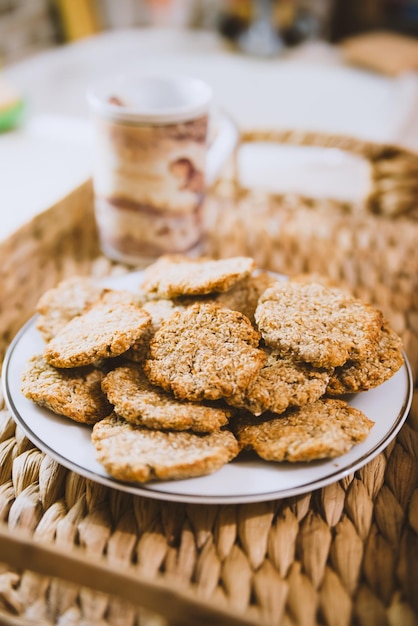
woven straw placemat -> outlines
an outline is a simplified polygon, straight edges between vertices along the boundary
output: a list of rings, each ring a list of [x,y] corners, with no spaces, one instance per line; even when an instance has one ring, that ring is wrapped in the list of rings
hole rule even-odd
[[[227,505],[203,505],[163,502],[123,493],[95,483],[64,468],[35,447],[20,430],[0,398],[0,623],[76,625],[240,624],[358,626],[388,625],[411,626],[418,624],[418,395],[415,391],[411,412],[395,441],[362,469],[327,487],[296,497],[253,504]],[[402,336],[416,382],[418,369],[418,223],[416,219],[416,179],[409,174],[418,166],[413,156],[400,150],[337,138],[322,138],[322,142],[358,151],[374,162],[374,168],[385,173],[390,202],[376,183],[373,195],[356,211],[335,201],[271,196],[257,190],[238,189],[235,180],[224,180],[211,192],[207,205],[207,252],[216,256],[251,253],[262,267],[290,274],[309,272],[325,274],[338,284],[349,286],[356,294],[378,304]],[[76,274],[104,276],[132,269],[111,262],[99,254],[93,215],[91,186],[88,182],[63,201],[37,217],[0,246],[0,281],[3,305],[0,310],[0,350],[3,355],[12,336],[32,313],[39,295],[65,277]],[[315,143],[312,137],[293,136],[292,142]]]

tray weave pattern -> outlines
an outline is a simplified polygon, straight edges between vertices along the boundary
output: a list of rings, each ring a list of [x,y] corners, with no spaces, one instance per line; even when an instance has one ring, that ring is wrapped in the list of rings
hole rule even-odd
[[[123,587],[115,587],[115,595],[105,593],[99,577],[88,585],[68,581],[62,566],[55,576],[45,575],[43,567],[28,569],[17,559],[3,562],[0,548],[0,623],[30,624],[147,625],[199,623],[233,624],[246,623],[287,626],[414,625],[418,624],[418,395],[415,391],[411,413],[397,438],[386,450],[360,470],[327,487],[297,497],[252,504],[214,506],[164,502],[126,494],[96,484],[66,469],[37,449],[17,427],[0,397],[0,530],[12,537],[21,533],[39,546],[56,547],[59,566],[60,550],[103,562],[117,571],[124,568],[141,578],[163,581],[159,606],[140,607]],[[208,197],[206,252],[215,256],[250,253],[262,267],[289,274],[320,273],[380,306],[403,338],[416,383],[418,370],[418,235],[416,179],[410,175],[418,161],[401,150],[337,138],[283,134],[273,140],[343,147],[365,155],[381,172],[385,161],[391,161],[391,202],[378,185],[362,207],[352,208],[327,198],[322,201],[291,197],[274,197],[259,190],[240,189],[235,179],[223,180]],[[32,312],[40,294],[63,278],[75,274],[104,276],[129,270],[100,256],[93,218],[91,185],[87,183],[63,201],[37,217],[0,246],[0,282],[4,305],[0,310],[0,342],[1,360],[10,339]],[[186,598],[183,620],[162,610],[171,589],[184,589],[196,599],[206,619],[191,621],[192,609]],[[230,611],[211,623],[208,615],[215,606]]]

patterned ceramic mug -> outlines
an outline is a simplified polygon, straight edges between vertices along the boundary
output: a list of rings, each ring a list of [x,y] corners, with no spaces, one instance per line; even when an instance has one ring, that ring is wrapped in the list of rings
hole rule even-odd
[[[145,265],[161,254],[170,253],[194,254],[199,252],[203,229],[203,202],[205,193],[208,146],[209,116],[213,100],[211,87],[201,80],[187,76],[127,74],[105,80],[91,88],[87,95],[95,130],[95,157],[93,177],[95,196],[95,212],[102,249],[109,258],[137,265]]]

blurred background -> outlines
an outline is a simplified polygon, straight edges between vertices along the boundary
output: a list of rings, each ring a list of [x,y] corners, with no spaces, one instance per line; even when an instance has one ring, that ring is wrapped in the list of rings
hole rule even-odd
[[[241,130],[286,130],[328,133],[405,146],[418,152],[418,0],[0,0],[0,206],[7,208],[7,228],[12,232],[21,221],[50,205],[91,176],[93,147],[90,119],[85,96],[87,87],[97,79],[131,69],[152,72],[178,72],[200,77],[211,85],[219,114],[213,125],[217,133],[229,129],[235,139]],[[308,195],[325,193],[322,181],[327,185],[326,195],[357,196],[364,194],[364,166],[347,162],[340,154],[273,146],[255,144],[240,151],[240,172],[248,185],[262,185],[282,192],[284,188]]]
[[[320,38],[330,42],[338,42],[347,36],[375,29],[384,29],[414,36],[418,35],[418,0],[278,0],[267,3],[259,0],[27,0],[0,0],[0,67],[22,60],[35,53],[98,33],[111,30],[150,26],[213,30],[218,32],[228,41],[234,44],[252,21],[258,18],[264,4],[270,4],[272,24],[288,47],[311,38]]]

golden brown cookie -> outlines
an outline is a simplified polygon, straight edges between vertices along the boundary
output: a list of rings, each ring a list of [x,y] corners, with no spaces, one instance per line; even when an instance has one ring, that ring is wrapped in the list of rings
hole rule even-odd
[[[75,276],[60,282],[57,286],[46,291],[38,301],[36,309],[39,314],[37,322],[37,327],[45,341],[49,341],[74,317],[82,312],[86,306],[95,302],[104,289],[96,283],[90,278]]]
[[[340,290],[315,283],[301,283],[288,281],[268,288],[261,296],[255,314],[256,323],[266,343],[283,356],[290,356],[296,360],[311,363],[317,367],[336,367],[342,365],[349,359],[361,359],[367,355],[380,335],[382,320],[381,312]]]
[[[236,394],[228,398],[227,402],[233,406],[246,409],[256,416],[268,411],[279,414],[284,412],[289,406],[301,406],[314,402],[325,394],[330,376],[330,370],[315,368],[309,364],[296,362],[288,358],[283,358],[273,351],[266,348],[267,358],[266,362],[257,375],[240,394]]]
[[[126,290],[118,290],[105,288],[91,278],[76,276],[62,281],[54,288],[50,289],[42,295],[37,304],[36,309],[39,314],[37,327],[46,342],[50,341],[70,320],[79,315],[94,303],[100,301],[104,303],[130,303],[139,305],[139,296]]]
[[[115,413],[131,423],[155,429],[191,430],[197,432],[212,432],[227,424],[234,411],[225,407],[211,406],[189,402],[181,402],[160,388],[151,385],[139,365],[128,364],[109,372],[102,382],[102,388],[108,399],[114,406]]]
[[[240,417],[236,426],[236,435],[240,444],[245,447],[253,449],[261,458],[270,461],[306,462],[326,458],[331,458],[345,454],[355,445],[365,440],[374,423],[370,420],[360,411],[341,400],[325,398],[297,409],[291,410],[281,416],[270,415],[262,419],[247,417]]]
[[[144,273],[144,278],[141,288],[146,291],[156,293],[162,298],[173,298],[184,295],[202,295],[215,292],[222,292],[226,291],[239,281],[250,275],[255,267],[254,259],[247,257],[234,257],[226,259],[214,260],[191,259],[177,261],[164,256],[146,269]]]
[[[101,383],[104,377],[103,372],[93,367],[65,369],[58,369],[51,366],[45,361],[42,355],[36,355],[31,358],[23,372],[21,390],[26,397],[41,406],[45,407],[58,414],[66,416],[75,421],[88,424],[92,424],[112,413],[112,408],[101,388]]]
[[[264,352],[258,348],[260,335],[252,326],[249,320],[241,313],[222,308],[213,303],[209,304],[194,304],[182,312],[178,311],[168,320],[164,322],[154,336],[150,346],[150,358],[144,363],[144,371],[151,382],[173,392],[178,399],[195,401],[205,399],[214,400],[227,397],[241,392],[258,373],[266,358]]]
[[[185,431],[181,432],[152,430],[130,424],[114,414],[97,423],[93,428],[92,439],[98,462],[102,464],[108,473],[119,480],[145,482],[156,480],[184,479],[213,473],[233,459],[239,453],[239,446],[233,434],[228,431],[218,431],[209,434],[201,435]]]
[[[376,387],[391,378],[400,368],[404,362],[402,351],[402,342],[399,336],[390,328],[389,324],[385,321],[382,328],[381,336],[373,350],[363,360],[357,361],[349,361],[342,366],[335,369],[333,374],[330,379],[327,389],[328,395],[338,395],[363,391]]]
[[[121,355],[136,343],[151,325],[151,318],[147,312],[133,304],[107,303],[99,302],[80,315],[75,317],[47,344],[44,354],[46,361],[53,366],[62,368],[88,365],[94,363],[103,358],[109,358]]]

